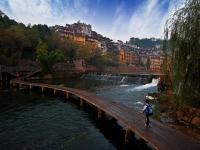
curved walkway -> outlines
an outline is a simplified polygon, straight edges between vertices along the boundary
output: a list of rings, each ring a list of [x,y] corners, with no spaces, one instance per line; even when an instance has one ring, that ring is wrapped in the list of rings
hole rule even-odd
[[[134,133],[149,144],[153,149],[168,150],[200,150],[200,142],[197,141],[183,134],[178,131],[171,128],[157,121],[152,119],[151,123],[151,127],[145,127],[144,122],[144,115],[135,110],[124,105],[115,102],[111,102],[103,100],[99,97],[92,93],[85,91],[77,89],[60,86],[56,85],[52,85],[39,83],[33,83],[22,81],[16,80],[12,80],[10,85],[14,86],[25,87],[31,89],[34,87],[41,88],[42,91],[48,89],[55,93],[58,91],[65,93],[68,99],[70,94],[80,97],[80,105],[84,105],[84,102],[88,103],[96,107],[98,111],[98,118],[104,113],[116,119],[119,123],[124,125],[126,131],[125,140],[129,140],[127,139],[129,132]]]

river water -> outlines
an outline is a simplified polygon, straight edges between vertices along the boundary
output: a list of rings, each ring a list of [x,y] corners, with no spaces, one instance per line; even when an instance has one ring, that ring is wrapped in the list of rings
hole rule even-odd
[[[75,104],[61,98],[43,95],[39,92],[32,92],[15,90],[0,91],[0,150],[27,149],[50,149],[54,150],[61,149],[85,150],[89,149],[100,150],[107,150],[118,149],[112,141],[108,140],[98,127],[88,112],[81,109]],[[152,83],[146,84],[140,80],[136,79],[132,82],[125,81],[125,78],[114,80],[106,78],[92,79],[90,76],[90,80],[86,77],[79,79],[74,79],[51,81],[44,81],[48,83],[61,84],[65,86],[78,88],[93,92],[105,100],[118,102],[136,108],[139,112],[143,105],[145,95],[149,93],[157,91],[156,85],[158,80],[153,80]]]

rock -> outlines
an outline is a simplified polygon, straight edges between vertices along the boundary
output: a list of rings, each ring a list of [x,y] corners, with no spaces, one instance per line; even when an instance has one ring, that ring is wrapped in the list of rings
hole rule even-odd
[[[190,108],[189,111],[190,114],[194,114],[196,112],[196,108]]]
[[[183,108],[177,111],[175,114],[176,121],[181,124],[189,126],[188,125],[196,126],[194,127],[199,127],[200,129],[200,110],[195,108],[190,107],[187,107]]]
[[[54,77],[50,74],[48,74],[44,76],[43,79],[52,79]]]
[[[194,117],[191,122],[191,125],[195,126],[199,128],[200,128],[200,117]]]
[[[181,117],[182,119],[183,113],[182,111],[181,111],[177,111],[176,114],[176,118],[178,121]]]

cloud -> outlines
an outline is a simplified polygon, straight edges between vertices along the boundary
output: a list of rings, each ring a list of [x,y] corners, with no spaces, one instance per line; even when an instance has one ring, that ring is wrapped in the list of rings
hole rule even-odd
[[[68,1],[60,0],[7,0],[7,3],[0,3],[0,9],[2,9],[8,16],[17,20],[17,21],[22,22],[26,24],[30,23],[33,24],[46,24],[50,25],[59,24],[63,25],[67,23],[71,23],[81,19],[82,20],[86,20],[85,15],[86,17],[88,13],[88,9],[86,5],[86,1],[82,0],[66,0]]]
[[[159,37],[160,35],[160,30],[158,29],[162,28],[161,25],[162,19],[163,21],[163,16],[161,15],[161,11],[159,8],[158,4],[158,0],[148,0],[140,5],[137,9],[133,11],[132,15],[126,21],[125,15],[127,14],[122,15],[118,15],[113,24],[112,36],[113,38],[117,37],[121,38],[121,40],[128,40],[128,38],[133,37],[138,37],[142,38],[147,37]],[[120,30],[120,37],[118,35]]]
[[[128,15],[122,12],[119,12],[120,8],[117,8],[117,12],[118,14],[113,23],[112,28],[110,35],[114,40],[120,39],[124,41],[129,40],[130,37],[148,38],[153,37],[161,38],[163,35],[165,23],[166,21],[169,17],[174,7],[175,2],[176,1],[172,0],[170,2],[167,0],[161,0],[163,1],[157,0],[148,0],[140,4],[135,10],[134,10],[129,18],[125,17]],[[181,0],[179,0],[175,3],[179,4]],[[178,6],[180,5],[175,5]]]
[[[129,34],[133,34],[133,36],[135,35],[139,37],[153,37],[153,36],[157,37],[161,36],[160,29],[161,28],[163,28],[161,23],[165,17],[162,13],[162,9],[160,9],[161,3],[160,5],[158,0],[149,0],[139,8],[138,9],[136,12],[134,12],[130,20],[129,19],[129,24],[128,28],[129,30]]]

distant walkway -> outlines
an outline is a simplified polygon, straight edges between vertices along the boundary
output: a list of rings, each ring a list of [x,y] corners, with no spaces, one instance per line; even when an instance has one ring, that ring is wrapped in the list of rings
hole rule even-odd
[[[145,141],[154,149],[165,150],[200,150],[200,143],[197,141],[159,122],[155,120],[151,120],[151,127],[145,127],[144,120],[144,115],[139,112],[122,104],[117,103],[115,102],[111,102],[103,100],[99,97],[92,93],[85,91],[77,89],[60,86],[56,85],[52,85],[39,83],[33,83],[16,80],[12,80],[10,84],[14,87],[28,88],[29,89],[38,88],[45,92],[45,90],[52,91],[55,95],[59,91],[66,95],[66,100],[71,96],[69,95],[74,95],[80,98],[80,106],[83,106],[86,102],[96,107],[97,112],[99,119],[104,114],[106,114],[117,120],[121,124],[125,127],[126,132],[125,137],[125,141],[129,140],[129,134],[135,134]]]

